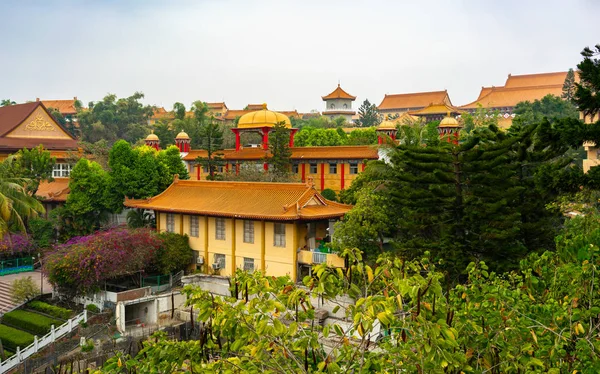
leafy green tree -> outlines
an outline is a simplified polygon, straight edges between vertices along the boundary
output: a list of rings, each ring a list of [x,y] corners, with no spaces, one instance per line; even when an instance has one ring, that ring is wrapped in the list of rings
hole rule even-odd
[[[13,228],[26,233],[26,223],[27,219],[36,217],[40,214],[45,212],[44,208],[38,200],[27,193],[26,185],[32,182],[25,178],[14,176],[12,162],[14,162],[14,157],[9,157],[0,164],[0,239]]]
[[[198,157],[196,160],[197,163],[208,169],[209,179],[214,180],[217,169],[220,166],[224,163],[222,155],[219,151],[222,147],[223,139],[223,131],[217,122],[211,121],[202,126],[200,130],[200,148],[207,151],[207,157]]]
[[[569,69],[563,85],[562,93],[561,98],[567,101],[572,103],[574,98],[576,88],[575,83],[575,74],[573,70],[574,69]]]
[[[127,223],[128,227],[133,229],[137,228],[152,227],[156,226],[155,218],[152,213],[147,211],[143,209],[134,209],[127,212]]]
[[[189,244],[189,239],[187,235],[181,235],[174,233],[162,233],[158,235],[162,243],[155,255],[155,258],[153,266],[158,273],[163,274],[170,274],[185,269],[192,263],[193,257],[193,251]]]
[[[33,277],[29,276],[24,278],[16,279],[12,283],[12,295],[14,303],[22,303],[28,301],[32,299],[40,294],[40,288],[32,278]]]
[[[343,145],[345,140],[336,129],[328,128],[316,128],[307,126],[303,128],[296,134],[294,142],[296,146],[302,147],[307,146],[330,146]]]
[[[173,113],[175,114],[175,118],[179,120],[183,120],[184,119],[186,114],[186,110],[185,105],[179,102],[175,102],[173,106]]]
[[[171,145],[175,144],[175,138],[178,132],[171,124],[172,123],[164,121],[160,121],[154,124],[154,134],[158,136],[160,140],[160,144],[164,147],[166,145]]]
[[[358,129],[354,130],[349,133],[345,142],[346,145],[370,145],[377,144],[377,134],[374,128],[368,128],[364,129]]]
[[[16,105],[16,102],[9,99],[4,99],[0,101],[0,107],[8,106],[12,105]]]
[[[548,95],[540,100],[536,100],[532,102],[527,101],[518,103],[515,107],[514,112],[515,116],[511,130],[512,131],[520,129],[523,125],[528,124],[538,123],[545,118],[552,121],[563,118],[570,118],[577,119],[580,117],[577,109],[571,102],[552,95]]]
[[[44,149],[42,145],[36,147],[31,149],[24,148],[16,153],[11,163],[9,160],[6,164],[10,165],[11,171],[15,176],[28,179],[27,190],[31,196],[35,196],[41,182],[46,181],[50,182],[54,180],[51,173],[56,162],[55,158],[51,156],[50,152]]]
[[[166,149],[159,151],[157,157],[157,161],[161,162],[167,166],[169,175],[171,176],[178,175],[180,179],[186,180],[190,178],[188,171],[186,167],[181,158],[179,150],[177,146],[172,145]]]
[[[76,128],[71,118],[70,117],[68,121],[59,110],[55,108],[50,107],[49,106],[48,111],[55,121],[65,128],[70,134],[76,137],[79,135],[79,129]]]
[[[461,115],[463,127],[461,134],[466,135],[471,134],[475,129],[480,128],[488,128],[491,126],[498,126],[498,113],[500,112],[485,108],[479,104],[474,113],[465,113]]]
[[[82,158],[77,163],[71,172],[69,185],[70,191],[65,206],[59,209],[59,214],[62,225],[60,228],[64,235],[69,236],[90,234],[99,228],[108,221],[109,208],[105,199],[106,191],[109,186],[109,180],[108,173],[102,169],[100,165],[92,161]]]
[[[130,97],[117,99],[116,95],[112,94],[105,96],[103,100],[95,103],[90,102],[87,110],[80,110],[77,114],[82,134],[83,140],[90,142],[95,142],[99,140],[104,139],[111,143],[121,139],[131,142],[134,142],[144,137],[148,132],[148,119],[153,115],[153,107],[144,105],[140,101],[145,96],[141,93],[137,92]]]
[[[273,128],[269,138],[269,148],[271,155],[266,161],[272,165],[273,171],[275,174],[284,175],[290,173],[292,152],[289,146],[289,142],[290,130],[286,128],[284,123],[277,123]]]
[[[335,191],[331,189],[328,188],[321,191],[321,195],[325,198],[331,201],[338,201],[337,199],[337,195]]]
[[[368,127],[377,126],[381,121],[381,116],[378,111],[376,104],[371,104],[368,99],[366,99],[361,105],[358,110],[359,119],[354,122],[357,127]]]
[[[581,52],[583,59],[577,66],[580,79],[580,83],[575,83],[576,88],[575,91],[574,101],[585,116],[593,117],[600,112],[600,59],[593,57],[600,54],[600,44],[597,44],[593,50],[587,47]]]
[[[56,235],[55,222],[52,220],[40,218],[33,218],[28,221],[28,226],[31,237],[35,243],[39,248],[49,248],[55,243],[56,239]]]

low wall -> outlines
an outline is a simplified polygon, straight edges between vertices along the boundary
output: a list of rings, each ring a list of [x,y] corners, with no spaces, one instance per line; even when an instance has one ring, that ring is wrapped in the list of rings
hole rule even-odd
[[[231,292],[229,290],[230,283],[229,282],[229,277],[219,276],[216,275],[198,274],[183,276],[181,280],[184,286],[185,285],[191,284],[199,287],[203,290],[210,292],[216,295],[225,296],[231,296]]]

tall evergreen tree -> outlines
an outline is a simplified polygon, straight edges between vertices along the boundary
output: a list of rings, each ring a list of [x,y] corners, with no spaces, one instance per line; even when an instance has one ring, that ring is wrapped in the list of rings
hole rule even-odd
[[[355,122],[356,126],[361,127],[366,127],[377,126],[381,121],[381,116],[378,111],[376,104],[371,104],[367,98],[365,100],[358,109],[359,119]]]
[[[274,126],[269,138],[269,149],[271,153],[271,157],[267,160],[272,166],[274,173],[280,175],[288,174],[290,172],[292,151],[289,146],[289,134],[290,130],[286,128],[282,121]]]
[[[196,160],[197,163],[208,169],[209,179],[214,180],[216,176],[215,176],[218,166],[224,165],[222,153],[218,151],[222,148],[223,140],[223,132],[218,123],[211,121],[202,126],[199,133],[200,137],[200,148],[207,151],[207,157],[198,157]]]
[[[173,106],[173,110],[176,119],[182,120],[185,118],[186,110],[185,105],[179,102],[175,102]]]
[[[587,47],[580,53],[584,59],[577,65],[580,79],[580,83],[575,83],[576,88],[574,98],[575,102],[584,115],[593,117],[600,112],[600,59],[593,57],[600,55],[600,44],[597,44],[593,50]]]
[[[576,87],[575,84],[575,75],[573,69],[569,69],[564,83],[563,85],[561,98],[562,98],[570,102],[573,102]]]

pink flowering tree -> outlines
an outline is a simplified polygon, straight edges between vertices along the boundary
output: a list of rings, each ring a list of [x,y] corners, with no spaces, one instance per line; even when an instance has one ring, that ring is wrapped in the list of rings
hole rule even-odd
[[[77,237],[58,247],[44,259],[44,272],[57,291],[67,297],[74,297],[99,290],[106,280],[141,271],[148,267],[162,243],[161,239],[150,229],[132,229],[119,228],[82,237]]]

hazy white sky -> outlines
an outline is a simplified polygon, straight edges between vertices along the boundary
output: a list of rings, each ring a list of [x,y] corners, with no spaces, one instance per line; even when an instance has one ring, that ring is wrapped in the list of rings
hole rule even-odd
[[[188,105],[194,100],[225,101],[230,109],[240,109],[249,103],[267,102],[271,109],[308,111],[325,107],[320,97],[332,91],[340,80],[343,88],[357,97],[356,108],[366,98],[378,105],[385,94],[447,89],[454,104],[459,105],[475,100],[482,85],[502,85],[508,74],[563,71],[578,64],[583,47],[600,43],[600,0],[543,1],[409,1],[274,1],[227,0],[211,1],[42,1],[2,0],[0,4],[0,32],[3,36],[0,51],[0,99],[9,98],[18,102],[36,99],[66,99],[77,95],[84,103],[99,100],[109,92],[124,97],[141,90],[146,96],[145,102],[170,109],[176,100]]]

